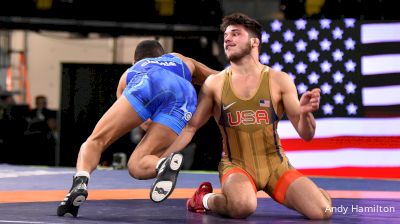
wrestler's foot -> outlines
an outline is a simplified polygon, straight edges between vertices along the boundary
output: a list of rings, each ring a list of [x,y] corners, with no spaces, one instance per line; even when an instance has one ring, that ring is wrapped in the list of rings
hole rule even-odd
[[[204,182],[200,184],[200,185],[192,197],[193,198],[188,199],[187,202],[187,207],[188,211],[199,213],[203,213],[206,212],[206,209],[203,204],[203,198],[206,194],[214,192],[212,186],[210,182]]]
[[[173,153],[165,159],[157,168],[157,176],[155,181],[151,188],[150,195],[150,199],[154,202],[161,202],[169,197],[173,190],[174,190],[179,172],[182,167],[183,163],[183,158],[182,154],[177,153]]]
[[[64,216],[65,214],[69,214],[77,218],[79,207],[86,199],[88,195],[87,186],[88,182],[88,178],[84,176],[78,176],[73,178],[73,183],[71,188],[69,192],[59,206],[58,205],[57,214],[59,216]]]

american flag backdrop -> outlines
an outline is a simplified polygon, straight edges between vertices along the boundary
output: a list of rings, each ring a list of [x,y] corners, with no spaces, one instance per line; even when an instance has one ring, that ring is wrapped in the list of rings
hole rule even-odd
[[[348,176],[393,178],[400,178],[400,22],[380,23],[362,22],[351,19],[345,19],[337,21],[326,19],[312,21],[300,19],[296,21],[269,21],[263,25],[262,42],[260,56],[261,62],[275,69],[284,71],[292,78],[300,95],[309,89],[317,87],[321,89],[321,97],[320,110],[314,113],[317,120],[317,128],[314,140],[307,142],[302,141],[288,120],[284,120],[280,122],[278,130],[284,148],[293,166],[309,175]]]

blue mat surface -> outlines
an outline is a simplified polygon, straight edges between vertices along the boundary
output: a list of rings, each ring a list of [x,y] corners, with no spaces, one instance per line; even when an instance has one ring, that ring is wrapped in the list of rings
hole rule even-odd
[[[172,199],[159,204],[156,204],[148,200],[120,200],[98,201],[88,201],[82,206],[78,217],[59,217],[55,215],[55,209],[58,204],[53,202],[37,203],[24,203],[0,204],[0,223],[77,223],[81,224],[104,223],[203,223],[249,223],[253,224],[264,223],[346,223],[350,224],[365,223],[400,223],[400,202],[388,200],[363,200],[355,201],[351,199],[334,199],[334,206],[347,208],[347,212],[336,212],[331,220],[327,221],[311,221],[306,219],[294,211],[288,209],[278,204],[271,199],[259,199],[256,213],[245,219],[236,220],[225,218],[215,214],[210,213],[206,214],[199,214],[186,211],[185,204],[185,200],[179,199]],[[360,208],[372,207],[377,205],[389,207],[394,207],[395,212],[357,212],[356,206]]]
[[[400,200],[396,199],[338,198],[333,199],[333,204],[336,209],[332,220],[321,222],[307,220],[301,215],[278,204],[270,198],[259,198],[257,212],[246,219],[238,220],[228,219],[215,214],[199,214],[188,212],[185,205],[186,199],[169,199],[161,203],[154,203],[149,200],[136,199],[128,200],[88,200],[81,207],[78,218],[56,216],[56,210],[58,202],[0,203],[0,223],[30,223],[34,224],[45,223],[78,223],[82,224],[89,223],[202,223],[330,223],[400,223]],[[68,190],[70,186],[74,169],[68,168],[16,166],[4,164],[0,164],[0,191],[37,190]],[[318,186],[328,190],[393,191],[400,191],[400,181],[394,180],[360,179],[342,178],[312,178]],[[130,177],[127,170],[96,170],[90,179],[89,189],[110,189],[149,189],[154,180],[136,180]],[[211,181],[216,188],[220,187],[217,173],[203,173],[181,172],[176,188],[196,188],[201,181]],[[376,211],[379,207],[387,210]],[[364,209],[361,213],[359,209]]]

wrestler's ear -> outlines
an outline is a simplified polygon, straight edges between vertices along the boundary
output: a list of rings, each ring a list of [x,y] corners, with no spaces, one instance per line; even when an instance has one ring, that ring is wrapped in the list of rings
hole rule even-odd
[[[251,38],[251,47],[258,47],[259,46],[259,42],[258,38]]]

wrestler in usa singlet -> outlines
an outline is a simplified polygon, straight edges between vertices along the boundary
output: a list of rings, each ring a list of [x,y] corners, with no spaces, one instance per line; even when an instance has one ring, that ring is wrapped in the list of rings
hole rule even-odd
[[[242,99],[235,95],[231,85],[232,73],[229,67],[226,70],[221,99],[221,116],[219,120],[219,126],[223,139],[223,155],[219,167],[221,181],[223,182],[224,176],[233,170],[244,170],[246,175],[250,178],[254,185],[255,191],[263,190],[272,196],[282,175],[288,171],[294,169],[290,164],[281,145],[280,139],[277,132],[277,126],[280,119],[277,115],[273,106],[270,88],[269,67],[265,67],[262,72],[260,84],[256,93],[251,99],[246,100]]]

